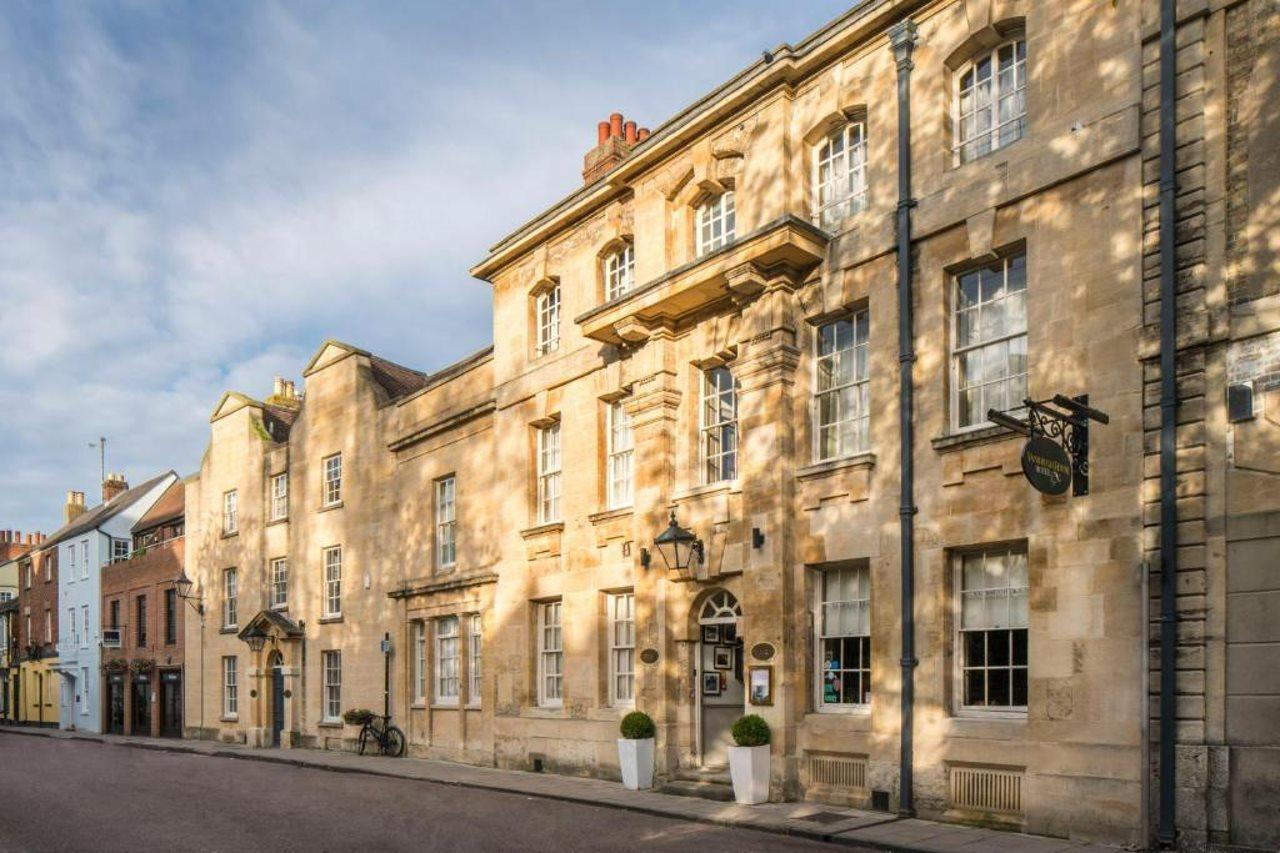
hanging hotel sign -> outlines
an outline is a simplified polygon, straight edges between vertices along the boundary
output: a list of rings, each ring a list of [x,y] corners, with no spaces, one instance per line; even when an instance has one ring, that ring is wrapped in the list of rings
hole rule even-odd
[[[1031,486],[1044,494],[1061,496],[1071,487],[1073,495],[1081,496],[1089,494],[1089,422],[1109,423],[1109,415],[1089,406],[1087,395],[1069,397],[1059,394],[1048,400],[1040,401],[1024,400],[1026,420],[993,409],[988,411],[988,419],[993,423],[1028,437],[1021,456],[1022,470]]]
[[[1033,488],[1045,494],[1060,495],[1066,492],[1072,481],[1072,465],[1070,456],[1062,446],[1044,436],[1034,435],[1029,437],[1022,450],[1021,459],[1022,471]]]

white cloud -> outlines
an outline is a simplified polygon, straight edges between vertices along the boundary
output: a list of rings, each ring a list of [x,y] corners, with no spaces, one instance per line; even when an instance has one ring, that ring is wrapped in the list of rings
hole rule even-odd
[[[138,480],[160,469],[193,470],[207,441],[207,416],[225,387],[264,395],[274,374],[296,374],[324,337],[340,337],[429,371],[489,341],[489,289],[465,273],[494,241],[577,186],[582,155],[593,140],[595,122],[617,108],[653,127],[783,38],[798,38],[842,6],[829,0],[803,13],[762,1],[695,5],[673,2],[653,4],[413,4],[402,6],[264,3],[193,6],[33,4],[0,18],[0,308],[6,344],[0,348],[0,452],[7,487],[0,490],[0,527],[53,528],[68,487],[96,493],[97,455],[86,443],[107,434],[112,467]]]

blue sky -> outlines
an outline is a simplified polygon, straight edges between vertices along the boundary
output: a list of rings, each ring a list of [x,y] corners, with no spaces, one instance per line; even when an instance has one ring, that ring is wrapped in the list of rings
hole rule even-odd
[[[108,467],[137,482],[160,470],[195,471],[208,439],[208,413],[226,388],[262,397],[276,374],[295,378],[321,340],[335,336],[421,370],[432,370],[490,342],[489,287],[466,274],[489,245],[580,184],[581,157],[594,142],[595,124],[615,110],[653,127],[781,42],[796,42],[850,6],[852,0],[649,2],[377,2],[57,3],[7,2],[0,23],[0,459],[0,528],[48,531],[58,526],[66,489],[99,495],[96,436],[108,436]]]

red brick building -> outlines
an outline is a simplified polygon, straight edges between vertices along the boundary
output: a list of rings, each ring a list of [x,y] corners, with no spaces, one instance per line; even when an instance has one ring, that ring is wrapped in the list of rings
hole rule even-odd
[[[17,665],[17,673],[13,673],[11,664],[10,707],[17,722],[57,726],[58,720],[58,678],[49,666],[57,659],[58,622],[58,573],[57,548],[46,551],[34,551],[19,560],[19,587],[15,654],[12,659]]]
[[[184,604],[177,594],[174,581],[182,571],[184,550],[184,485],[177,481],[133,527],[131,556],[105,567],[102,574],[104,732],[129,735],[181,737],[182,730],[182,695],[184,680]]]

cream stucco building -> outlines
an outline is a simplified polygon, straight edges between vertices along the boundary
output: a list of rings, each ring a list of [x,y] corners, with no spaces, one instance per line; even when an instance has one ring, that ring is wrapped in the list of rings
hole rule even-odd
[[[674,789],[716,783],[730,724],[744,710],[762,714],[773,729],[773,796],[912,810],[919,815],[996,823],[1054,836],[1142,844],[1151,836],[1155,812],[1157,2],[907,0],[862,3],[796,46],[782,46],[652,132],[613,116],[585,159],[584,186],[501,241],[471,272],[493,286],[494,346],[432,375],[391,363],[358,347],[326,341],[304,372],[304,394],[281,382],[267,401],[226,394],[212,417],[209,451],[187,486],[187,566],[205,618],[187,621],[187,721],[194,735],[343,749],[356,732],[338,719],[344,709],[382,708],[385,635],[390,635],[390,707],[414,754],[508,767],[616,777],[619,717],[633,707],[658,722],[658,774]],[[1274,797],[1275,740],[1238,725],[1245,771],[1223,769],[1241,745],[1212,720],[1230,719],[1231,666],[1263,668],[1205,636],[1182,638],[1210,649],[1179,654],[1179,826],[1185,846],[1263,841],[1279,829],[1250,817],[1248,789]],[[1278,530],[1262,496],[1275,494],[1277,402],[1263,381],[1244,429],[1257,460],[1249,473],[1229,475],[1231,456],[1193,448],[1206,433],[1180,431],[1178,499],[1238,481],[1260,512],[1247,529],[1232,526],[1218,496],[1184,505],[1179,537],[1230,530],[1242,561],[1265,559]],[[990,407],[1020,412],[1021,400],[1086,396],[1110,421],[1092,424],[1086,492],[1051,496],[1030,488],[1021,468],[1022,437],[988,422]],[[1197,320],[1178,339],[1179,373],[1213,358],[1237,365],[1235,339],[1253,341],[1248,371],[1279,363],[1273,258],[1219,336],[1197,344]],[[1256,31],[1230,17],[1254,14],[1274,26],[1274,3],[1180,3],[1178,63],[1190,63]],[[1210,203],[1225,212],[1228,141],[1211,129],[1223,113],[1204,106],[1179,130],[1183,158],[1218,156],[1219,172],[1185,160],[1182,182],[1222,180]],[[1227,252],[1229,228],[1180,197],[1178,235],[1185,249]],[[1227,433],[1222,371],[1182,393],[1182,421],[1203,415],[1213,436]],[[674,572],[653,552],[672,516],[703,542],[703,560]],[[1185,70],[1178,96],[1222,97],[1232,78],[1220,64]],[[1230,614],[1225,562],[1214,572],[1185,562],[1179,582],[1219,591],[1210,622]],[[1179,610],[1204,614],[1205,592],[1182,588]],[[1250,620],[1242,646],[1277,641]],[[1217,487],[1185,466],[1206,465],[1219,473]],[[246,631],[268,634],[262,651],[250,651]],[[1253,175],[1255,197],[1275,172]]]

